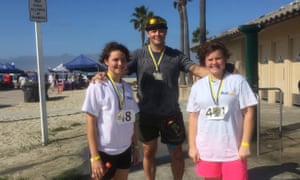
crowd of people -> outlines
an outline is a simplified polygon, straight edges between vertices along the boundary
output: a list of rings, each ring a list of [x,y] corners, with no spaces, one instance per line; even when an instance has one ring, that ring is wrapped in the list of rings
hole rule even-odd
[[[71,73],[55,72],[50,72],[45,74],[45,84],[49,84],[50,88],[54,90],[55,89],[59,86],[61,89],[63,85],[64,86],[64,90],[69,90],[86,88],[88,86],[90,79],[93,75],[87,75],[82,72]],[[24,89],[25,85],[38,83],[38,76],[37,72],[33,72],[29,71],[28,72],[14,73],[1,73],[0,76],[0,89]]]
[[[0,88],[7,89],[22,88],[24,85],[28,80],[28,75],[26,73],[22,72],[23,73],[14,74],[16,73],[6,73],[0,74]]]
[[[84,74],[79,72],[77,73],[59,72],[52,72],[48,75],[47,80],[50,85],[50,89],[54,89],[58,87],[64,86],[65,91],[66,90],[69,90],[85,88],[88,86],[89,82],[89,76],[85,75]]]

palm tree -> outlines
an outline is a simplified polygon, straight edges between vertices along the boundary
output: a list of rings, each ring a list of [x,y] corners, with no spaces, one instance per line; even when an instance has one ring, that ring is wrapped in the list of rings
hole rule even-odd
[[[147,22],[149,18],[154,16],[154,13],[151,11],[148,12],[148,8],[147,8],[143,5],[139,7],[137,7],[135,8],[135,12],[131,15],[136,18],[131,19],[130,22],[134,24],[134,29],[139,31],[140,32],[141,32],[142,47],[144,47],[145,43],[145,30]]]
[[[197,27],[195,31],[192,32],[192,43],[200,43],[200,41],[203,42],[207,41],[206,40],[206,36],[204,36],[200,37],[200,27]],[[210,33],[208,31],[204,34],[208,35]]]
[[[200,42],[200,29],[198,26],[194,32],[193,30],[192,37],[192,43],[196,43]]]
[[[179,13],[180,23],[180,49],[183,53],[184,51],[184,22],[183,24],[184,20],[182,10],[181,3],[180,5],[180,0],[178,0],[173,2],[173,5],[175,9],[177,8]],[[184,72],[180,72],[179,81],[179,85],[186,85],[185,74]]]
[[[189,35],[188,22],[187,10],[186,6],[188,1],[192,1],[190,0],[177,0],[173,2],[174,9],[175,8],[177,8],[179,13],[180,21],[180,50],[185,53],[186,56],[190,57]],[[181,85],[185,85],[187,84],[185,78],[185,73],[181,72],[179,80],[179,84]],[[188,77],[188,85],[190,85],[193,83],[192,76],[189,72]]]

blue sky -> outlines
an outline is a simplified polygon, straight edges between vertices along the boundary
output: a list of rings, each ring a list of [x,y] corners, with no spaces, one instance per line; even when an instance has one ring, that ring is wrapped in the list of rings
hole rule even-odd
[[[177,48],[179,47],[179,18],[178,11],[173,8],[173,0],[47,0],[47,6],[48,22],[41,23],[43,55],[48,56],[59,56],[65,54],[77,55],[82,54],[99,54],[105,43],[113,40],[122,43],[132,50],[141,47],[141,42],[140,33],[133,28],[133,24],[128,21],[132,18],[131,14],[134,12],[134,8],[144,5],[152,12],[163,17],[167,20],[169,29],[167,39],[167,45]],[[28,0],[0,0],[0,59],[8,59],[20,56],[35,56],[35,37],[34,22],[29,21],[29,13]],[[222,32],[250,21],[290,3],[293,0],[223,0],[207,0],[206,5],[208,37],[218,34]],[[199,26],[199,0],[194,0],[188,3],[189,26],[190,34]]]

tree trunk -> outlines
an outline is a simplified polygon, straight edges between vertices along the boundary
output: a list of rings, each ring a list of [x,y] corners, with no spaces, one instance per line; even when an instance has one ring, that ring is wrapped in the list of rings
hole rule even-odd
[[[186,0],[185,0],[183,5],[182,7],[184,23],[184,47],[185,45],[184,50],[185,48],[184,52],[186,56],[188,56],[189,59],[190,57],[190,53],[189,36],[188,20],[187,11],[186,4],[187,4]],[[187,73],[187,85],[192,85],[193,83],[193,78],[191,73]]]
[[[142,49],[145,45],[145,31],[142,30],[141,34],[142,44]]]
[[[202,43],[206,42],[206,0],[200,0],[200,42],[199,40],[200,44],[204,44]]]
[[[180,2],[178,4],[178,10],[180,18],[180,49],[183,53],[184,51],[184,17],[182,9],[182,6]],[[180,74],[179,81],[179,85],[186,85],[185,73],[181,71]]]

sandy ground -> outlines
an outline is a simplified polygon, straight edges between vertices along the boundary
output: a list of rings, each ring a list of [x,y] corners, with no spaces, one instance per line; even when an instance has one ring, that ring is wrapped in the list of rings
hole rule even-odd
[[[84,174],[88,171],[87,160],[87,145],[85,121],[84,115],[80,110],[84,97],[85,90],[65,91],[59,94],[56,91],[48,90],[49,99],[46,103],[47,115],[47,122],[48,130],[44,131],[46,135],[48,131],[48,143],[44,146],[42,142],[42,133],[40,113],[40,102],[25,103],[22,90],[11,90],[9,91],[0,91],[0,157],[0,178],[15,179],[52,179],[62,174],[71,169],[76,169],[77,173]]]
[[[88,145],[86,135],[85,115],[81,112],[81,108],[85,95],[85,89],[65,91],[57,93],[57,89],[49,89],[48,92],[49,99],[46,103],[46,111],[47,115],[45,133],[42,133],[42,123],[40,107],[42,105],[38,102],[24,102],[24,92],[18,88],[14,90],[0,90],[0,179],[53,179],[67,172],[71,171],[75,173],[87,175],[89,171]],[[41,134],[48,135],[48,142],[44,146]],[[133,83],[134,78],[124,78],[128,83]]]

